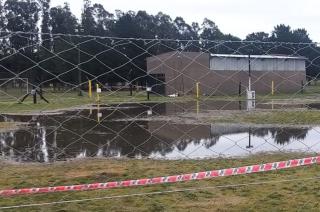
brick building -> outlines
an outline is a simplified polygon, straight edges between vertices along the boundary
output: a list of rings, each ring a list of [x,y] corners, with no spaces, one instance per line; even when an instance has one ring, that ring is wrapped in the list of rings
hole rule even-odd
[[[196,82],[200,82],[200,89],[202,94],[207,95],[237,95],[239,91],[239,85],[241,82],[241,92],[244,93],[248,85],[249,67],[250,66],[252,81],[252,90],[255,90],[257,94],[263,94],[270,93],[272,81],[274,81],[275,93],[291,93],[299,91],[302,87],[302,83],[306,83],[306,67],[305,62],[306,58],[302,57],[271,55],[251,55],[249,60],[249,55],[239,55],[213,54],[198,52],[180,52],[174,51],[147,58],[147,71],[150,76],[148,80],[154,92],[163,95],[177,94],[181,95],[195,93]]]

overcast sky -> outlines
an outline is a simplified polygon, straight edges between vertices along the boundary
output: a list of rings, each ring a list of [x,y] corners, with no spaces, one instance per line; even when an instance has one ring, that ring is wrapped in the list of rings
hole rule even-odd
[[[206,17],[214,21],[223,33],[230,33],[244,39],[248,33],[260,31],[271,32],[274,26],[281,23],[289,25],[293,28],[304,28],[309,32],[310,36],[313,41],[320,41],[320,0],[156,0],[92,0],[93,3],[98,3],[103,4],[106,10],[113,13],[117,8],[123,11],[134,10],[132,11],[144,10],[151,14],[156,14],[160,11],[170,15],[173,19],[177,16],[183,17],[186,22],[191,23],[194,21],[201,23],[204,18]],[[52,0],[52,6],[61,5],[65,2],[69,3],[74,14],[80,17],[82,6],[82,0]]]

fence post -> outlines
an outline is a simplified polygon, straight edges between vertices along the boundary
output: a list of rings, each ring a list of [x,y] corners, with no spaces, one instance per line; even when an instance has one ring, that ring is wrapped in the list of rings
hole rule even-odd
[[[89,91],[89,98],[92,98],[92,81],[90,80],[88,81]]]
[[[196,85],[196,98],[199,99],[200,95],[200,91],[199,84],[201,83],[197,82]]]
[[[33,86],[31,93],[33,97],[33,103],[36,104],[37,104],[37,99],[36,88]]]
[[[147,100],[150,100],[150,97],[151,87],[149,87],[149,83],[146,83],[146,88],[147,96]]]
[[[196,113],[199,114],[200,108],[199,100],[196,100]]]
[[[238,96],[241,97],[241,93],[242,87],[241,80],[239,83],[238,94]]]
[[[304,83],[302,79],[301,81],[301,94],[305,93],[304,92]]]
[[[97,100],[96,98],[97,102],[100,102],[100,97],[101,89],[99,88],[99,84],[96,84],[96,90]]]
[[[272,79],[271,88],[271,94],[274,95],[274,81]]]

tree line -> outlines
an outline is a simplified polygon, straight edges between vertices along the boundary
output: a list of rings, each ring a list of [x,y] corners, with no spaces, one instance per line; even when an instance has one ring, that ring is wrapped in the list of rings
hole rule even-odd
[[[214,21],[205,18],[202,23],[194,22],[188,25],[182,17],[172,18],[168,15],[161,12],[155,15],[149,14],[145,11],[132,11],[124,12],[118,9],[113,13],[109,12],[100,4],[92,4],[90,0],[83,0],[83,7],[81,18],[77,18],[71,11],[68,2],[60,6],[50,7],[50,0],[0,0],[0,73],[0,77],[7,78],[17,76],[30,78],[32,83],[49,83],[53,81],[60,81],[73,86],[87,79],[96,79],[106,82],[119,82],[136,80],[141,83],[145,80],[146,64],[146,57],[174,50],[185,51],[202,51],[214,53],[235,54],[279,54],[304,56],[308,58],[307,67],[307,76],[316,77],[319,73],[320,60],[319,56],[320,48],[313,43],[305,29],[293,29],[289,26],[282,24],[275,26],[271,33],[259,32],[248,34],[244,40],[230,34],[226,34],[221,31]],[[120,39],[122,38],[137,38],[135,39]]]

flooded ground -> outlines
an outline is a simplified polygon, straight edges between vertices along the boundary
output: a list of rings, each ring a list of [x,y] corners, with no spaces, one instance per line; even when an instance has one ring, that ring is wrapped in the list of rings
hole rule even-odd
[[[238,102],[217,101],[213,104],[209,102],[198,104],[194,102],[183,103],[139,104],[126,104],[109,106],[103,105],[90,109],[70,111],[60,114],[39,116],[23,115],[16,116],[12,115],[0,115],[0,121],[29,122],[29,127],[0,133],[0,157],[7,160],[22,162],[51,162],[76,158],[94,157],[137,158],[170,159],[192,159],[218,157],[231,157],[244,156],[261,152],[301,151],[318,152],[320,148],[320,127],[305,128],[281,127],[252,127],[236,125],[222,125],[216,124],[202,125],[173,123],[165,121],[144,120],[139,118],[154,116],[175,114],[209,110],[247,110],[247,102]],[[264,103],[255,104],[256,108],[266,109],[280,107],[281,105],[272,105]],[[298,105],[302,107],[316,109],[318,105]]]

